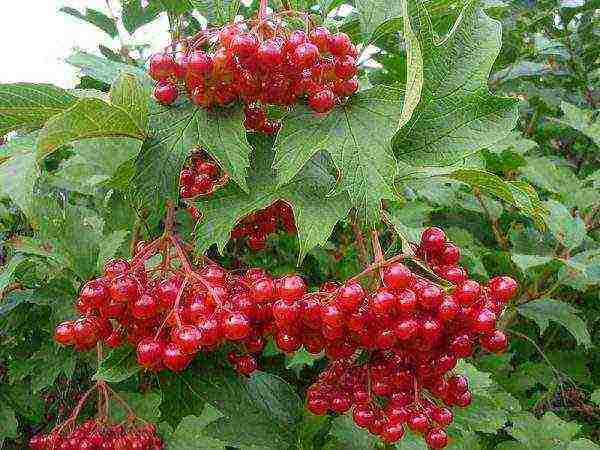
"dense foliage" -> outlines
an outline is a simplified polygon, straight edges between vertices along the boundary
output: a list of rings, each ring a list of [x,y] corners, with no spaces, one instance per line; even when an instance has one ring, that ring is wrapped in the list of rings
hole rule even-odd
[[[272,12],[234,0],[123,0],[116,12],[62,10],[119,39],[120,48],[98,47],[102,57],[77,51],[67,61],[82,71],[76,89],[29,83],[0,84],[0,261],[0,449],[42,448],[41,436],[68,429],[67,448],[127,448],[210,449],[421,449],[432,448],[465,449],[600,449],[600,361],[597,350],[600,327],[600,93],[600,12],[594,0],[551,2],[367,0],[285,0],[268,2],[286,32],[255,20]],[[127,36],[162,15],[168,16],[172,42],[158,58]],[[190,41],[194,51],[185,53],[202,81],[181,74],[182,59],[167,56]],[[256,25],[257,39],[229,26],[237,15]],[[213,300],[226,297],[228,307],[213,321],[216,307]],[[256,61],[241,57],[260,48]],[[298,29],[311,29],[309,45]],[[233,61],[225,50],[235,39]],[[416,400],[422,410],[403,408]],[[363,406],[372,393],[377,405]]]

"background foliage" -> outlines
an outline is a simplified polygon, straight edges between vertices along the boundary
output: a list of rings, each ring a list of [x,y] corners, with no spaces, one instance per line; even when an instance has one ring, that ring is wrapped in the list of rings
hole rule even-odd
[[[238,110],[215,113],[184,106],[170,110],[148,102],[150,84],[144,71],[145,48],[100,49],[102,57],[76,52],[67,61],[82,70],[81,84],[69,92],[52,86],[24,84],[0,85],[0,135],[11,133],[0,149],[0,449],[22,448],[30,435],[67,417],[79,391],[94,376],[114,383],[143,417],[157,422],[171,449],[367,449],[383,445],[353,426],[348,417],[313,417],[302,406],[303,390],[325,361],[302,351],[287,357],[273,349],[263,363],[264,371],[244,381],[218,362],[224,358],[204,358],[183,374],[151,375],[137,372],[130,349],[118,350],[107,356],[99,368],[88,356],[60,349],[50,340],[54,324],[73,315],[72,301],[81,283],[97,274],[106,258],[129,254],[130,239],[157,233],[166,200],[177,197],[177,174],[191,147],[201,144],[231,176],[233,182],[201,205],[207,219],[194,231],[185,213],[180,213],[180,231],[231,268],[257,264],[276,274],[299,270],[313,285],[328,279],[343,279],[360,271],[362,259],[349,222],[378,223],[378,204],[384,198],[388,212],[386,222],[413,241],[425,225],[438,224],[464,249],[463,263],[481,281],[501,272],[515,275],[523,288],[503,318],[503,326],[513,334],[509,352],[499,356],[480,354],[459,369],[473,380],[474,405],[457,413],[450,449],[600,449],[600,358],[597,346],[600,333],[600,124],[598,116],[600,72],[600,6],[596,0],[528,1],[487,0],[479,4],[448,0],[410,1],[355,0],[351,13],[342,17],[333,12],[340,0],[290,0],[279,6],[312,10],[315,20],[350,33],[354,40],[374,44],[378,50],[364,65],[361,94],[337,112],[321,119],[299,106],[286,117],[277,141],[245,136]],[[151,1],[144,9],[138,0],[122,0],[122,25],[130,32],[167,13],[174,33],[191,33],[202,25],[193,10],[202,11],[212,24],[224,24],[237,14],[250,15],[257,9],[234,0]],[[226,242],[234,220],[279,198],[293,201],[299,236],[273,235],[265,252],[253,253]],[[115,36],[118,32],[116,21],[99,11],[62,9]],[[409,436],[396,446],[400,449],[424,449],[422,442]],[[393,232],[381,230],[391,250],[401,248]],[[335,181],[335,168],[344,174],[333,198],[326,196]]]

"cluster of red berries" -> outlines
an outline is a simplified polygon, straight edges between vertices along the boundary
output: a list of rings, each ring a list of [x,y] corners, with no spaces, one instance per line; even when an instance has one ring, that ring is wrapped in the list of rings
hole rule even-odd
[[[156,99],[163,104],[172,104],[179,95],[179,86],[183,87],[193,102],[201,107],[224,106],[241,99],[246,105],[245,114],[245,125],[248,130],[270,134],[277,131],[279,124],[267,119],[266,108],[270,105],[290,107],[305,95],[311,108],[318,113],[328,113],[345,99],[358,91],[357,68],[358,51],[346,33],[331,34],[326,27],[314,27],[308,33],[298,30],[290,32],[284,27],[271,25],[267,22],[263,22],[249,30],[246,23],[232,24],[218,30],[203,31],[191,38],[181,41],[164,52],[152,55],[149,65],[149,74],[157,83],[154,94]],[[173,47],[177,50],[173,56]]]
[[[295,352],[303,346],[313,354],[324,352],[332,362],[328,370],[309,391],[308,408],[318,415],[328,411],[343,412],[353,408],[354,422],[391,442],[400,440],[405,426],[423,433],[430,448],[444,448],[448,440],[444,428],[453,420],[447,406],[469,406],[471,399],[467,379],[451,375],[458,360],[472,355],[477,343],[486,351],[499,352],[506,348],[507,340],[503,332],[496,329],[496,322],[507,301],[515,295],[518,284],[510,277],[496,277],[485,287],[467,278],[444,289],[413,272],[396,257],[368,268],[367,273],[378,271],[379,287],[373,292],[366,292],[356,276],[342,284],[327,282],[318,291],[309,293],[303,279],[296,274],[273,278],[260,268],[249,269],[245,274],[231,273],[211,261],[196,269],[192,268],[178,239],[172,235],[141,246],[131,261],[113,260],[106,264],[103,277],[86,283],[76,304],[84,318],[57,326],[56,341],[85,350],[102,338],[111,346],[118,345],[124,337],[137,348],[137,362],[148,370],[184,370],[199,351],[210,352],[227,343],[234,343],[238,350],[229,353],[228,360],[240,374],[248,375],[258,368],[256,356],[262,351],[267,337],[272,336],[277,346],[285,352]],[[428,228],[423,234],[418,250],[428,264],[443,261],[449,267],[457,267],[460,252],[438,228]],[[368,364],[355,364],[356,354],[362,350],[370,351]],[[160,250],[163,260],[155,261]],[[146,267],[150,259],[157,265]]]
[[[269,235],[276,233],[279,229],[283,229],[287,233],[292,235],[297,234],[293,211],[289,204],[284,201],[279,200],[268,207],[253,213],[244,218],[241,222],[236,225],[231,234],[231,239],[240,239],[247,238],[247,244],[250,249],[254,251],[259,251],[264,249]]]
[[[94,420],[87,420],[73,429],[70,433],[64,434],[59,430],[46,435],[40,434],[33,436],[29,442],[29,449],[34,450],[101,450],[105,449],[126,450],[163,450],[163,442],[156,433],[154,425],[150,424],[139,427],[116,425],[108,426]]]
[[[211,157],[201,150],[197,150],[192,153],[189,163],[180,170],[180,196],[184,199],[188,199],[200,196],[204,196],[212,194],[216,188],[222,186],[228,182],[228,175],[222,172],[219,166]]]

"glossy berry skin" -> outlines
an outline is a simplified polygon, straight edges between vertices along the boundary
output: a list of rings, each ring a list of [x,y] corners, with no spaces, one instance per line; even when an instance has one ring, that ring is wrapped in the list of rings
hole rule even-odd
[[[258,39],[255,34],[249,33],[243,33],[241,34],[236,34],[231,41],[231,51],[238,56],[242,58],[248,58],[252,56],[257,52],[259,45]]]
[[[294,300],[299,299],[306,293],[307,287],[305,282],[300,276],[296,275],[289,275],[279,278],[277,285],[277,293],[280,298],[284,300],[290,301]]]
[[[439,428],[432,428],[425,436],[425,440],[430,449],[441,449],[446,447],[448,443],[448,435],[443,429]]]
[[[171,56],[163,53],[159,53],[154,55],[150,58],[149,65],[149,75],[154,79],[158,81],[164,80],[170,76],[174,75],[175,71],[175,62]]]
[[[518,289],[518,285],[516,281],[512,278],[507,276],[500,276],[491,279],[489,283],[490,291],[491,296],[505,302],[511,299],[515,296]]]
[[[375,419],[375,415],[370,407],[364,406],[359,405],[354,408],[353,413],[353,419],[356,425],[362,428],[366,428],[370,427],[373,423]]]
[[[156,367],[160,364],[165,345],[160,341],[155,340],[151,338],[146,338],[138,343],[136,350],[136,357],[139,364],[145,367],[150,368]]]
[[[228,315],[225,319],[223,323],[223,333],[228,339],[233,340],[241,340],[245,338],[250,334],[251,328],[249,320],[243,314],[234,312]]]
[[[270,40],[265,42],[259,47],[256,55],[258,60],[264,65],[268,67],[273,67],[283,63],[283,50],[280,44],[275,40]]]
[[[110,296],[107,284],[100,280],[93,280],[86,283],[82,288],[80,294],[80,298],[85,302],[91,306],[95,308],[101,308],[109,300]]]
[[[185,369],[189,364],[191,360],[189,356],[176,344],[171,342],[164,347],[162,355],[162,362],[166,368],[175,372],[181,371]]]
[[[275,341],[278,347],[282,350],[287,353],[295,352],[295,351],[299,350],[302,344],[300,340],[295,336],[286,332],[280,332],[275,336]]]
[[[342,32],[340,32],[331,36],[329,40],[329,51],[334,55],[339,57],[347,55],[352,47],[352,43],[348,35]]]
[[[178,95],[178,91],[177,86],[168,82],[157,84],[154,90],[154,98],[160,103],[166,105],[170,105],[177,99]]]
[[[343,312],[339,308],[339,307],[332,303],[326,305],[322,305],[321,310],[321,319],[324,324],[334,328],[341,327],[344,322],[344,316]]]
[[[407,423],[410,429],[414,432],[424,433],[428,430],[430,426],[430,422],[427,416],[424,412],[412,412],[408,418]]]
[[[184,353],[191,355],[196,353],[199,349],[201,342],[201,333],[199,329],[192,325],[183,325],[172,330],[171,335],[171,341],[178,345]]]
[[[121,275],[111,281],[110,288],[110,294],[113,300],[125,303],[130,303],[136,300],[139,295],[138,284],[136,279],[130,275]]]
[[[264,302],[273,299],[275,292],[275,286],[272,280],[265,277],[257,280],[251,285],[250,290],[250,294],[252,298],[258,302]]]
[[[54,333],[54,337],[55,341],[62,345],[68,346],[75,344],[75,333],[72,321],[66,321],[59,324],[56,328]]]
[[[494,331],[481,337],[480,341],[483,349],[489,352],[495,353],[499,353],[505,351],[508,345],[508,340],[505,333],[500,330],[494,330]]]
[[[421,245],[426,251],[431,252],[436,252],[442,250],[446,241],[445,233],[439,228],[435,227],[431,227],[424,230],[421,237]]]
[[[139,319],[148,319],[156,316],[158,312],[159,304],[156,298],[152,295],[146,293],[136,300],[131,307],[132,315]]]
[[[408,286],[412,279],[412,273],[410,269],[403,264],[399,263],[394,263],[384,267],[382,276],[384,284],[389,288],[395,290],[403,289]]]
[[[392,314],[395,312],[395,299],[394,295],[390,292],[386,290],[380,289],[371,297],[370,302],[370,308],[373,313],[380,317]]]
[[[463,283],[457,287],[454,293],[454,298],[462,305],[470,305],[476,301],[479,297],[481,293],[481,287],[478,282],[472,280],[468,280]]]
[[[189,54],[188,65],[188,69],[191,74],[198,76],[205,76],[209,74],[213,71],[214,64],[211,56],[205,52],[201,51],[196,51]]]
[[[402,439],[405,433],[404,426],[400,423],[390,423],[384,427],[382,433],[382,437],[385,442],[392,444],[397,442]]]
[[[440,252],[439,256],[440,260],[444,265],[451,266],[457,265],[460,259],[461,255],[460,248],[451,243],[446,243]]]
[[[317,61],[319,57],[319,50],[317,46],[311,43],[304,43],[295,48],[293,58],[293,62],[301,69],[305,69],[314,66]]]
[[[118,276],[125,274],[131,268],[128,262],[122,259],[115,259],[107,262],[104,266],[103,270],[105,275],[108,280],[112,280]]]
[[[337,77],[343,80],[347,80],[353,77],[357,74],[357,67],[356,60],[352,57],[347,55],[339,59],[335,66],[335,73]]]
[[[309,104],[312,109],[318,113],[328,113],[333,109],[336,104],[337,100],[335,95],[330,89],[324,89],[314,94],[309,96]]]
[[[339,293],[337,297],[337,302],[340,307],[346,311],[351,311],[356,309],[360,304],[364,298],[365,292],[363,288],[360,283],[356,282],[350,282],[340,288]]]
[[[479,333],[491,333],[495,329],[497,316],[493,312],[487,309],[482,309],[475,318],[473,322],[473,330]]]
[[[414,336],[417,332],[419,328],[419,325],[417,321],[413,319],[403,319],[405,320],[398,321],[395,326],[395,333],[399,340],[407,340]]]
[[[317,46],[320,52],[327,52],[329,49],[329,41],[331,37],[331,34],[327,28],[323,27],[315,27],[310,31],[309,36],[310,41]]]

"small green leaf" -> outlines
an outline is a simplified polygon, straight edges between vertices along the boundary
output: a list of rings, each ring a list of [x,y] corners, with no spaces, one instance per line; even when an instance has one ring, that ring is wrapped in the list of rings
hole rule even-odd
[[[596,389],[592,394],[590,400],[597,405],[599,405],[600,407],[600,389]]]
[[[108,235],[103,239],[103,243],[100,249],[98,256],[98,262],[97,266],[100,273],[106,261],[110,259],[114,258],[120,248],[122,247],[130,232],[127,230],[117,230]]]
[[[139,77],[146,84],[153,85],[152,81],[143,68],[109,60],[101,57],[84,52],[79,51],[68,57],[66,62],[75,67],[79,68],[82,72],[82,74],[94,79],[110,85],[118,79],[124,72]],[[131,0],[133,4],[138,0]]]
[[[396,161],[392,153],[390,141],[401,115],[404,94],[396,87],[385,87],[379,86],[360,93],[350,98],[347,104],[334,109],[330,114],[321,117],[304,105],[297,105],[284,120],[275,144],[276,153],[273,166],[277,172],[279,184],[283,185],[291,181],[314,155],[321,151],[328,152],[340,173],[340,180],[335,192],[343,190],[347,191],[353,204],[359,212],[361,219],[371,222],[378,221],[381,199],[396,199],[393,183],[396,170]]]
[[[553,200],[548,200],[545,204],[549,211],[548,225],[550,231],[556,239],[559,242],[565,247],[570,250],[574,249],[582,243],[586,235],[586,229],[585,222],[579,216],[573,217],[565,205]]]
[[[149,110],[149,100],[151,96],[151,90],[149,85],[145,84],[137,77],[131,74],[123,73],[112,85],[110,93],[111,104],[119,107],[129,113],[139,129],[145,132],[147,131]]]
[[[368,38],[379,25],[391,18],[401,17],[402,15],[401,5],[399,1],[373,0],[356,0],[354,3],[358,11],[359,19],[364,38]]]
[[[32,138],[38,135],[34,134],[18,139],[18,143],[10,144],[13,146],[11,150],[12,156],[3,162],[0,159],[0,194],[10,197],[13,202],[20,208],[27,217],[31,219],[33,215],[34,187],[36,182],[40,175],[40,170],[35,157],[35,142]]]
[[[584,291],[590,286],[596,285],[600,284],[600,249],[593,249],[579,253],[564,261],[565,265],[559,274],[562,283],[580,291]]]
[[[516,414],[511,417],[512,427],[507,430],[510,435],[518,441],[523,447],[530,450],[566,449],[568,444],[579,431],[581,426],[575,423],[564,421],[551,412],[547,412],[542,418],[538,420],[530,413],[522,413]]]
[[[487,80],[493,63],[499,53],[501,42],[501,27],[499,22],[490,18],[477,7],[477,2],[471,0],[463,9],[455,26],[443,41],[438,43],[427,11],[423,5],[418,6],[418,18],[413,21],[413,29],[418,38],[423,59],[423,88],[419,105],[408,122],[394,137],[394,152],[399,159],[414,166],[423,165],[449,165],[492,144],[506,136],[515,125],[517,116],[517,100],[492,95],[487,85]]]
[[[567,167],[565,161],[559,165],[553,159],[542,157],[526,157],[527,165],[519,169],[523,176],[532,183],[550,192],[560,194],[567,198],[573,192],[580,189],[581,183],[572,171]]]
[[[552,261],[554,261],[554,257],[550,256],[531,255],[511,253],[511,258],[520,269],[524,272],[528,271],[530,269],[548,264]]]
[[[160,407],[162,400],[162,393],[150,392],[142,394],[131,392],[121,392],[117,393],[135,412],[136,416],[150,422],[157,422],[160,416]],[[127,419],[128,415],[128,411],[120,403],[116,398],[111,398],[111,419],[118,423]]]
[[[168,448],[174,450],[225,450],[225,443],[217,439],[210,437],[205,434],[205,427],[223,416],[217,409],[207,404],[204,409],[200,417],[194,416],[186,416],[179,424],[167,443]]]
[[[578,317],[578,310],[565,302],[552,299],[539,299],[520,306],[518,310],[520,314],[536,322],[540,329],[542,335],[548,327],[551,320],[562,325],[574,336],[578,343],[588,348],[591,348],[591,337],[587,328],[585,321]]]
[[[581,109],[573,105],[563,101],[560,106],[564,114],[560,122],[577,130],[589,137],[597,146],[600,146],[600,120],[594,118],[594,111],[586,110]]]
[[[366,430],[360,428],[355,425],[352,419],[349,415],[345,414],[338,417],[332,420],[332,426],[329,434],[337,439],[339,446],[333,447],[340,450],[374,450],[379,441],[377,437],[372,435]]]
[[[300,378],[301,371],[306,367],[312,367],[319,359],[323,358],[323,354],[314,355],[310,353],[304,349],[302,349],[290,355],[286,355],[286,360],[285,365],[286,369],[294,371],[297,377]]]
[[[7,402],[3,400],[1,392],[0,394],[0,447],[3,445],[5,438],[14,438],[18,436],[18,426],[15,414],[15,412]]]
[[[88,138],[109,137],[126,137],[144,139],[145,133],[134,120],[128,112],[121,108],[107,103],[101,100],[92,98],[86,98],[78,101],[73,107],[49,120],[40,134],[38,145],[38,157],[43,157],[51,153],[59,147],[74,141]]]
[[[578,439],[568,444],[567,450],[600,450],[600,446],[587,439],[581,438],[583,439]]]
[[[112,383],[117,383],[126,380],[140,371],[140,367],[136,360],[135,354],[135,350],[133,347],[125,345],[112,350],[102,361],[97,371],[92,378],[95,380],[103,380]]]
[[[94,25],[107,33],[112,38],[116,37],[118,34],[117,26],[114,20],[103,13],[94,9],[86,8],[84,15],[77,9],[69,7],[64,7],[58,10]]]
[[[17,84],[0,84],[0,136],[24,126],[35,127],[40,127],[51,117],[68,109],[76,102],[77,98],[60,88],[47,84],[15,83]]]
[[[248,177],[248,194],[234,185],[227,185],[205,200],[201,200],[196,203],[203,214],[203,219],[198,225],[195,231],[199,248],[203,251],[216,242],[221,252],[229,240],[232,229],[240,219],[255,211],[266,207],[279,200],[284,200],[292,206],[297,227],[300,250],[299,261],[303,259],[307,252],[317,245],[323,245],[329,237],[336,223],[345,217],[350,207],[348,199],[344,193],[329,197],[327,195],[334,181],[328,172],[326,159],[317,155],[294,180],[287,184],[278,186],[272,168],[273,154],[269,139],[256,138],[254,141],[255,149],[253,164]]]
[[[191,0],[192,5],[205,16],[210,24],[216,26],[222,26],[233,22],[239,11],[241,6],[241,0]]]

